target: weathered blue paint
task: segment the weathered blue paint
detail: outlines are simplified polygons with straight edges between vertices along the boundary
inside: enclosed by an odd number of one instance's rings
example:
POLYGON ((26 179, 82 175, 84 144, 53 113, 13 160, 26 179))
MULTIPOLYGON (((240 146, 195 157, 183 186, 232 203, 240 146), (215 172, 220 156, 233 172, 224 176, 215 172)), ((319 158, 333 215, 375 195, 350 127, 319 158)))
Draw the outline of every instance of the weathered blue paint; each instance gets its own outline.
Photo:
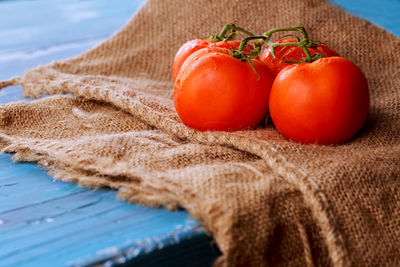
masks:
MULTIPOLYGON (((108 266, 119 264, 139 266, 208 266, 219 253, 211 238, 206 235, 203 228, 184 211, 168 211, 129 204, 117 199, 114 191, 104 189, 95 191, 79 187, 74 183, 55 181, 43 170, 30 163, 13 163, 9 154, 2 154, 0 158, 0 266, 52 266, 102 264, 108 266)), ((22 74, 25 69, 44 63, 78 54, 88 49, 121 27, 145 0, 116 0, 111 3, 106 0, 77 1, 46 0, 34 1, 20 0, 18 1, 0 1, 0 80, 22 74)), ((395 0, 380 1, 376 0, 330 0, 348 11, 383 27, 400 37, 400 2, 395 0)), ((23 99, 21 88, 15 85, 0 92, 0 104, 23 99)))
MULTIPOLYGON (((60 266, 65 264, 78 265, 113 259, 118 256, 116 260, 121 261, 123 256, 125 260, 161 249, 198 236, 205 236, 203 229, 184 210, 172 211, 167 211, 163 209, 154 209, 136 205, 130 205, 121 200, 117 199, 114 191, 104 189, 95 191, 78 187, 73 183, 66 183, 52 180, 45 172, 33 164, 21 163, 13 164, 9 155, 2 154, 0 158, 0 168, 2 172, 0 178, 1 205, 0 210, 0 266, 60 266)), ((203 237, 203 248, 210 250, 209 239, 203 237)), ((211 261, 215 255, 207 254, 211 261)))
POLYGON ((16 1, 2 1, 0 6, 1 12, 1 23, 0 34, 2 37, 0 44, 0 51, 17 51, 21 53, 38 53, 42 49, 46 49, 50 47, 65 46, 71 45, 107 37, 114 32, 117 31, 144 2, 144 0, 113 0, 112 2, 105 0, 92 0, 88 1, 72 0, 67 1, 59 0, 42 0, 38 1, 24 0, 16 1))
POLYGON ((389 31, 400 38, 400 0, 328 0, 332 3, 337 5, 346 11, 361 18, 365 19, 389 31))

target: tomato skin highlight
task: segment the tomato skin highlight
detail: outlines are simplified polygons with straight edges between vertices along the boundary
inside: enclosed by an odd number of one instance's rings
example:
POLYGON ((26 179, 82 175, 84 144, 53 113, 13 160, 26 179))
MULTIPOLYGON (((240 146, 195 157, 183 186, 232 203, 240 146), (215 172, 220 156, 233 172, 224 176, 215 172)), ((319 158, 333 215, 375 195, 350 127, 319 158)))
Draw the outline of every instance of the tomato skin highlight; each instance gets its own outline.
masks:
POLYGON ((370 102, 367 80, 361 70, 353 62, 341 57, 320 58, 312 63, 305 63, 287 67, 278 74, 271 89, 269 104, 271 118, 279 132, 287 138, 300 143, 333 144, 343 143, 355 135, 360 129, 366 120, 370 102))
MULTIPOLYGON (((275 48, 276 57, 274 58, 272 55, 270 46, 268 47, 259 55, 259 59, 267 65, 271 71, 275 76, 283 69, 288 66, 293 65, 293 63, 283 62, 281 61, 285 59, 290 60, 302 60, 305 56, 304 51, 299 47, 291 46, 287 46, 283 47, 279 46, 275 48)), ((322 44, 318 44, 313 48, 308 48, 309 51, 312 57, 316 53, 320 53, 326 57, 339 56, 337 53, 326 45, 321 43, 322 44)), ((274 42, 276 43, 284 43, 297 42, 297 39, 281 39, 274 42)))
MULTIPOLYGON (((222 41, 214 43, 207 39, 195 39, 187 42, 183 45, 181 47, 178 51, 174 59, 173 66, 173 80, 174 82, 182 65, 187 58, 193 53, 201 49, 209 47, 212 48, 233 48, 235 49, 239 47, 241 40, 226 41, 222 41)), ((249 53, 249 49, 245 48, 244 51, 249 53)), ((248 46, 249 48, 253 48, 249 45, 248 46)))
POLYGON ((195 39, 187 42, 183 45, 180 48, 176 54, 174 59, 173 66, 173 81, 175 81, 177 75, 182 65, 187 58, 189 56, 193 53, 203 48, 208 47, 208 46, 211 42, 210 40, 206 39, 195 39))
POLYGON ((232 131, 253 128, 259 123, 268 111, 268 101, 270 89, 273 81, 273 77, 266 65, 257 59, 253 59, 252 63, 260 76, 260 80, 247 61, 243 62, 230 56, 227 49, 219 48, 206 48, 198 51, 189 56, 182 66, 177 76, 174 87, 174 102, 176 110, 185 125, 202 131, 209 130, 217 130, 232 131))

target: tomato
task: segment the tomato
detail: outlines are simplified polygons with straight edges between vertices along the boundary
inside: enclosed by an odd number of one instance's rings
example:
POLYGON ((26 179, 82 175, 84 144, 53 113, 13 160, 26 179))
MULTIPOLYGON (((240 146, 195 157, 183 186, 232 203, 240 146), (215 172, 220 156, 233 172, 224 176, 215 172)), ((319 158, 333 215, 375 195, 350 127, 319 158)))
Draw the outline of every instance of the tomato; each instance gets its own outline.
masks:
POLYGON ((252 60, 256 73, 248 62, 239 60, 229 55, 228 49, 208 47, 197 51, 189 56, 182 66, 175 81, 173 94, 175 107, 178 114, 185 125, 200 130, 217 130, 232 131, 251 128, 256 126, 262 119, 268 111, 268 101, 270 89, 273 81, 273 76, 266 65, 257 59, 252 60))
MULTIPOLYGON (((189 56, 196 51, 200 50, 200 49, 208 47, 213 48, 233 48, 235 49, 239 47, 241 40, 226 41, 222 41, 214 43, 207 39, 195 39, 187 42, 179 49, 175 57, 173 64, 173 81, 175 81, 177 75, 182 65, 187 58, 189 56)), ((245 52, 249 52, 248 47, 244 49, 245 52)))
POLYGON ((196 51, 200 50, 200 49, 208 47, 208 46, 211 42, 210 40, 206 39, 195 39, 187 42, 182 46, 180 48, 175 56, 173 64, 173 81, 176 81, 175 80, 180 68, 184 62, 187 58, 189 56, 196 51))
MULTIPOLYGON (((306 56, 302 48, 294 46, 277 46, 275 49, 275 55, 276 53, 275 59, 272 55, 270 46, 263 51, 259 57, 260 60, 266 64, 270 69, 275 76, 284 68, 294 63, 283 62, 283 60, 292 60, 296 61, 301 60, 306 56)), ((320 53, 325 57, 339 56, 336 52, 324 44, 321 43, 316 45, 316 46, 312 48, 307 48, 312 56, 316 53, 320 53)), ((281 39, 274 42, 277 43, 284 43, 297 42, 297 39, 281 39)))
POLYGON ((341 57, 330 57, 319 59, 311 63, 294 64, 281 71, 277 76, 271 89, 269 104, 270 115, 277 129, 286 137, 294 141, 303 143, 334 144, 342 143, 354 136, 363 125, 367 117, 370 101, 367 81, 361 70, 353 62, 341 57))

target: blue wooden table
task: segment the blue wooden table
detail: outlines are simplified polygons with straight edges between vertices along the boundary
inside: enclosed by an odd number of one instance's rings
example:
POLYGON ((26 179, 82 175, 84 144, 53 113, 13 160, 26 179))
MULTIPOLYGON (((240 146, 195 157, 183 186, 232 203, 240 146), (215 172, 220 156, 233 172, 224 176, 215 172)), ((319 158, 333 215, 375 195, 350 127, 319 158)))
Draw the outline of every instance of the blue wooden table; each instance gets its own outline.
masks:
MULTIPOLYGON (((62 266, 101 265, 110 266, 118 264, 137 266, 209 266, 219 253, 211 237, 207 236, 203 228, 184 210, 168 211, 129 204, 117 199, 114 191, 104 189, 95 191, 78 187, 73 183, 55 181, 43 170, 30 163, 13 163, 10 154, 1 154, 0 159, 0 266, 62 266)), ((115 0, 111 2, 106 0, 80 1, 76 0, 0 1, 0 80, 19 75, 27 69, 44 63, 78 54, 92 47, 121 27, 144 1, 140 0, 115 0)), ((331 0, 349 12, 369 20, 387 29, 400 37, 400 2, 396 0, 377 0, 361 1, 331 0)), ((11 87, 1 91, 0 104, 23 99, 21 88, 11 87)))

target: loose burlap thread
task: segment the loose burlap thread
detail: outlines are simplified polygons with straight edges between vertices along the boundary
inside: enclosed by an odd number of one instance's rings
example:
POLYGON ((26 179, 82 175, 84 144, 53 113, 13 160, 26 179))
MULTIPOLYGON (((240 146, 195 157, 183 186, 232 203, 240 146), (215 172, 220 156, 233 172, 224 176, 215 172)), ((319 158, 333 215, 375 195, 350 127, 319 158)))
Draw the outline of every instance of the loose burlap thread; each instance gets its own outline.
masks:
POLYGON ((54 178, 94 188, 107 186, 119 190, 119 196, 132 202, 155 206, 162 205, 168 208, 183 207, 200 220, 216 241, 223 255, 214 264, 226 266, 267 266, 271 265, 294 266, 400 266, 400 77, 400 40, 389 33, 367 22, 351 16, 322 0, 241 1, 237 0, 207 1, 150 0, 133 17, 123 29, 93 49, 77 57, 30 69, 24 76, 0 83, 0 87, 22 84, 25 96, 57 95, 30 102, 9 103, 0 107, 0 143, 4 152, 14 152, 14 161, 33 161, 46 168, 54 178), (223 25, 233 21, 257 34, 274 27, 303 25, 314 39, 324 41, 340 54, 356 63, 366 74, 370 87, 371 107, 367 123, 357 136, 343 145, 333 146, 301 145, 285 139, 270 125, 251 130, 234 132, 201 132, 188 128, 182 124, 173 107, 172 96, 171 65, 176 51, 185 41, 218 32, 223 25))

